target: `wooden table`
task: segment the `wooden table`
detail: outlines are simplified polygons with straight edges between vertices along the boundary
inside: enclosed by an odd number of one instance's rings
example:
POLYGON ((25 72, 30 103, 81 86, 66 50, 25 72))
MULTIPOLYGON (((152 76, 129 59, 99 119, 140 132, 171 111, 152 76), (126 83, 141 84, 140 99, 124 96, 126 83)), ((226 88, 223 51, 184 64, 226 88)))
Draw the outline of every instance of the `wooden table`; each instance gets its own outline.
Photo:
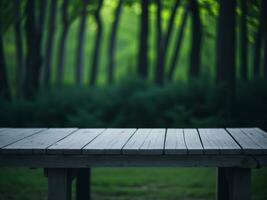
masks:
POLYGON ((77 200, 86 200, 90 199, 89 182, 90 173, 89 168, 94 167, 114 166, 119 167, 156 167, 176 167, 180 166, 197 167, 201 166, 214 167, 218 167, 217 180, 217 200, 247 200, 251 199, 251 168, 256 168, 267 166, 267 133, 258 128, 201 129, 93 129, 59 128, 43 129, 33 128, 2 128, 0 131, 0 167, 17 167, 44 168, 48 179, 48 200, 69 200, 71 197, 71 182, 75 177, 77 180, 77 200))

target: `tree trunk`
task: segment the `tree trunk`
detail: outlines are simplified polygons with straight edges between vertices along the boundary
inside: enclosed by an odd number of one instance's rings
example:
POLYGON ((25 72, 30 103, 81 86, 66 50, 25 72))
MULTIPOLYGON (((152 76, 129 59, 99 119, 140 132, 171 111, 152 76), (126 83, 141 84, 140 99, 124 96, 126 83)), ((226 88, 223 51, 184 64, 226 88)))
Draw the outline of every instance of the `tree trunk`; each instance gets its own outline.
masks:
POLYGON ((47 4, 47 0, 43 0, 39 2, 39 16, 38 20, 39 20, 37 25, 38 29, 37 30, 41 36, 40 38, 42 39, 43 32, 45 19, 46 8, 47 4))
POLYGON ((19 0, 14 0, 14 13, 15 21, 14 25, 15 33, 16 54, 16 59, 17 71, 16 75, 17 85, 17 96, 21 97, 22 95, 23 97, 22 91, 23 79, 24 81, 25 68, 23 54, 22 34, 21 27, 21 14, 20 9, 21 1, 19 0))
POLYGON ((59 45, 59 49, 58 64, 57 76, 56 77, 57 86, 61 87, 63 82, 64 69, 65 51, 65 44, 68 31, 68 24, 67 26, 63 26, 63 30, 61 36, 59 45))
POLYGON ((156 1, 157 5, 157 10, 156 27, 157 32, 156 45, 157 43, 156 49, 157 55, 156 60, 157 58, 156 72, 155 79, 155 83, 159 85, 163 84, 163 75, 164 71, 162 55, 163 46, 162 35, 161 18, 161 9, 162 11, 161 4, 161 0, 158 0, 156 1))
POLYGON ((259 24, 258 30, 255 37, 256 37, 255 40, 254 58, 253 65, 253 74, 255 79, 259 78, 260 74, 260 69, 261 51, 262 43, 264 27, 263 28, 265 19, 264 16, 264 9, 263 7, 265 0, 262 0, 261 2, 259 24))
POLYGON ((44 0, 40 1, 36 1, 39 3, 38 18, 36 16, 36 33, 37 37, 36 38, 37 42, 36 43, 36 47, 35 47, 38 51, 40 55, 40 61, 41 59, 38 75, 39 73, 38 78, 39 79, 38 82, 39 82, 38 86, 40 85, 42 78, 41 76, 43 68, 42 66, 43 62, 41 55, 42 55, 42 42, 44 30, 45 17, 46 17, 45 13, 46 13, 47 0, 44 0))
POLYGON ((267 19, 266 21, 267 17, 267 3, 266 1, 262 1, 263 4, 262 4, 264 11, 264 36, 265 41, 264 44, 264 76, 266 80, 267 78, 267 19))
POLYGON ((139 43, 138 68, 138 72, 141 77, 145 79, 147 78, 148 74, 148 43, 149 25, 148 23, 149 19, 149 9, 148 11, 149 1, 147 0, 141 0, 141 7, 142 9, 140 27, 140 36, 139 43))
POLYGON ((51 0, 50 3, 49 23, 48 33, 46 45, 45 51, 44 70, 44 86, 47 87, 50 85, 51 77, 51 61, 53 50, 52 46, 53 47, 55 28, 56 17, 57 7, 57 1, 53 0, 51 0))
POLYGON ((200 57, 201 50, 201 41, 202 37, 201 22, 199 10, 199 5, 197 0, 190 0, 190 8, 192 16, 192 35, 191 42, 192 40, 191 47, 190 58, 189 77, 195 78, 199 76, 200 70, 201 55, 200 57))
POLYGON ((217 69, 216 76, 216 80, 218 84, 224 84, 225 88, 226 105, 230 106, 232 101, 233 102, 235 94, 235 12, 236 0, 230 0, 226 1, 224 0, 220 0, 219 3, 220 6, 219 11, 218 25, 217 34, 217 48, 216 63, 217 69))
POLYGON ((175 18, 179 4, 180 4, 180 0, 176 0, 172 9, 171 15, 169 20, 167 29, 166 36, 165 34, 163 38, 162 36, 162 40, 163 46, 162 44, 163 49, 162 52, 163 66, 165 67, 166 60, 166 56, 168 51, 169 43, 171 36, 173 32, 175 18))
POLYGON ((117 7, 115 11, 115 18, 112 27, 111 32, 108 49, 108 81, 110 85, 113 81, 114 77, 114 61, 115 45, 118 28, 118 25, 120 18, 122 7, 123 0, 119 0, 118 6, 117 7))
POLYGON ((25 97, 29 99, 33 97, 37 90, 39 86, 39 82, 41 63, 42 65, 41 52, 41 38, 42 34, 39 32, 38 28, 35 23, 36 22, 35 11, 35 1, 33 0, 28 0, 26 4, 26 20, 25 25, 26 37, 27 49, 25 74, 24 87, 24 93, 25 97))
POLYGON ((60 40, 58 52, 58 61, 56 79, 56 83, 58 87, 60 87, 62 86, 64 73, 65 49, 66 38, 68 33, 69 27, 69 23, 67 11, 68 7, 68 0, 64 0, 63 2, 62 11, 62 17, 63 29, 60 38, 60 40))
POLYGON ((186 24, 187 17, 189 12, 187 4, 185 10, 183 14, 182 21, 181 25, 180 30, 181 31, 177 32, 176 39, 176 44, 174 52, 171 58, 171 60, 170 65, 168 69, 169 69, 168 76, 168 80, 172 80, 176 66, 179 56, 179 51, 180 53, 181 46, 183 39, 184 31, 186 24))
POLYGON ((2 99, 10 100, 10 94, 9 90, 7 74, 6 69, 6 65, 4 52, 3 41, 2 34, 0 31, 0 97, 4 98, 2 99))
POLYGON ((247 55, 247 18, 247 0, 242 0, 241 3, 241 22, 240 43, 240 55, 241 73, 241 78, 243 81, 247 81, 248 79, 248 72, 247 55))
POLYGON ((84 35, 85 35, 84 32, 86 25, 87 12, 87 8, 88 0, 83 0, 83 5, 82 9, 80 25, 79 30, 77 46, 76 53, 76 83, 77 85, 81 85, 82 81, 83 67, 82 69, 83 53, 84 35))
POLYGON ((94 14, 95 20, 96 20, 97 28, 96 38, 95 41, 93 54, 92 59, 91 77, 90 78, 90 85, 93 86, 95 85, 96 81, 99 62, 99 56, 101 44, 102 33, 103 31, 101 17, 100 12, 103 4, 103 0, 99 0, 98 2, 98 6, 94 14))

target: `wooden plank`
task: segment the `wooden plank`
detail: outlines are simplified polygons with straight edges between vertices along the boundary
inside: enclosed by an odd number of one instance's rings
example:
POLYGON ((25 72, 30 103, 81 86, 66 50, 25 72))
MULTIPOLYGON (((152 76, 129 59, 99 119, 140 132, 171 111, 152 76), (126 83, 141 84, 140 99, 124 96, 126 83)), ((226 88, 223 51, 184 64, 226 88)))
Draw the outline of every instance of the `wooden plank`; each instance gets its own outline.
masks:
POLYGON ((59 141, 52 145, 53 146, 48 147, 47 152, 49 154, 80 154, 82 150, 82 148, 93 140, 105 130, 106 129, 79 129, 79 130, 59 141))
POLYGON ((217 153, 226 154, 240 154, 242 151, 238 144, 235 141, 225 130, 221 128, 222 129, 198 129, 199 131, 200 137, 206 154, 219 154, 217 153))
POLYGON ((227 130, 241 147, 242 147, 244 153, 247 154, 262 154, 263 152, 262 147, 261 147, 256 143, 246 134, 239 128, 227 128, 227 130))
POLYGON ((263 136, 267 138, 267 132, 265 132, 265 131, 261 129, 256 127, 256 128, 253 129, 256 130, 256 131, 261 133, 263 136))
POLYGON ((138 129, 135 134, 131 138, 123 148, 123 154, 163 154, 165 138, 165 134, 166 130, 164 129, 138 129))
POLYGON ((2 129, 2 131, 0 132, 0 136, 2 136, 10 133, 11 132, 17 133, 25 131, 29 129, 30 128, 6 128, 2 129))
POLYGON ((255 168, 267 166, 267 155, 249 156, 251 155, 210 155, 212 154, 206 155, 197 155, 193 154, 183 155, 120 155, 122 154, 112 155, 108 154, 104 155, 52 155, 45 154, 41 155, 37 154, 19 155, 6 155, 0 154, 0 167, 20 167, 43 168, 78 168, 101 167, 250 167, 255 168))
POLYGON ((198 133, 196 129, 184 129, 184 136, 186 145, 188 150, 188 154, 203 154, 204 152, 202 144, 198 133))
MULTIPOLYGON (((0 136, 0 149, 4 147, 5 146, 9 145, 22 139, 45 130, 47 129, 34 128, 20 129, 14 129, 13 128, 9 129, 3 130, 2 134, 0 136)), ((0 151, 1 153, 1 149, 0 151)))
POLYGON ((187 148, 185 142, 184 134, 183 129, 167 129, 165 144, 165 148, 164 150, 165 154, 187 154, 187 148))
POLYGON ((128 154, 135 153, 141 147, 145 140, 147 138, 151 131, 151 129, 138 129, 135 133, 125 145, 122 150, 123 155, 124 154, 128 154))
POLYGON ((0 132, 1 132, 8 129, 9 128, 0 128, 0 132))
POLYGON ((74 128, 51 128, 31 136, 23 139, 17 142, 7 146, 2 149, 2 153, 29 154, 34 153, 39 154, 43 154, 45 153, 47 148, 53 144, 64 138, 78 129, 74 128))
POLYGON ((163 154, 164 148, 165 139, 166 129, 152 129, 149 135, 144 142, 139 150, 140 152, 140 154, 163 154))
POLYGON ((262 148, 264 153, 267 153, 267 139, 266 135, 262 132, 259 131, 254 128, 242 128, 241 130, 252 140, 262 148))
POLYGON ((83 147, 82 152, 85 154, 120 154, 122 148, 133 134, 137 130, 135 129, 106 129, 104 132, 87 145, 83 147))
POLYGON ((219 154, 220 150, 219 152, 219 147, 217 143, 217 139, 214 139, 215 136, 213 135, 212 134, 209 130, 205 129, 199 129, 200 138, 201 138, 205 154, 219 154))

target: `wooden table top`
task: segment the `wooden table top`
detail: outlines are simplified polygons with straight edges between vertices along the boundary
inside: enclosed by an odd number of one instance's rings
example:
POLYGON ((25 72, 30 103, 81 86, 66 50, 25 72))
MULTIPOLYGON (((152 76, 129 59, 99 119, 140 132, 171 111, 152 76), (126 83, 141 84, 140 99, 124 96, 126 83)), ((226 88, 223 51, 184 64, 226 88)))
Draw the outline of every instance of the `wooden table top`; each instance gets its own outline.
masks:
MULTIPOLYGON (((161 160, 161 156, 172 160, 179 159, 193 159, 200 160, 204 158, 209 159, 216 157, 217 162, 224 162, 217 159, 220 158, 226 159, 225 162, 229 162, 227 158, 242 158, 239 162, 244 162, 248 159, 254 160, 256 164, 260 162, 257 159, 265 158, 261 165, 267 164, 266 158, 267 154, 267 133, 258 128, 229 128, 225 129, 221 128, 211 129, 166 129, 162 128, 148 129, 123 128, 109 129, 88 129, 66 128, 0 128, 0 160, 0 166, 8 166, 8 164, 3 164, 3 159, 12 158, 13 166, 17 158, 18 162, 26 158, 35 160, 39 156, 46 159, 56 158, 65 159, 68 154, 71 158, 78 156, 96 158, 101 155, 104 159, 127 158, 134 166, 134 162, 130 159, 138 159, 141 155, 143 160, 145 156, 152 156, 147 159, 153 158, 161 160)), ((123 163, 119 163, 116 165, 123 165, 123 163)), ((191 165, 197 165, 196 162, 191 165)), ((146 163, 146 160, 141 161, 146 163)))

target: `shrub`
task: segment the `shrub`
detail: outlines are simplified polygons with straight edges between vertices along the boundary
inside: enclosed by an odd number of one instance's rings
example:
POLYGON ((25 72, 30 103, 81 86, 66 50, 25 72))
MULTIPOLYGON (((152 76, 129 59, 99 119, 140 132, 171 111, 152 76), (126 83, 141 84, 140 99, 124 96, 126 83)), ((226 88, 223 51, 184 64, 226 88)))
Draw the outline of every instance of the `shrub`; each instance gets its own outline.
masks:
POLYGON ((186 83, 167 84, 164 86, 153 86, 145 83, 139 80, 129 80, 110 87, 88 88, 73 88, 67 87, 60 90, 54 89, 50 91, 41 91, 32 101, 20 100, 15 100, 11 103, 5 102, 1 102, 0 107, 0 125, 3 127, 9 126, 14 127, 218 127, 251 126, 258 126, 262 128, 266 128, 267 116, 267 87, 264 81, 259 81, 244 83, 239 83, 237 86, 236 99, 229 111, 224 105, 224 94, 220 88, 212 86, 204 81, 197 80, 186 83))

